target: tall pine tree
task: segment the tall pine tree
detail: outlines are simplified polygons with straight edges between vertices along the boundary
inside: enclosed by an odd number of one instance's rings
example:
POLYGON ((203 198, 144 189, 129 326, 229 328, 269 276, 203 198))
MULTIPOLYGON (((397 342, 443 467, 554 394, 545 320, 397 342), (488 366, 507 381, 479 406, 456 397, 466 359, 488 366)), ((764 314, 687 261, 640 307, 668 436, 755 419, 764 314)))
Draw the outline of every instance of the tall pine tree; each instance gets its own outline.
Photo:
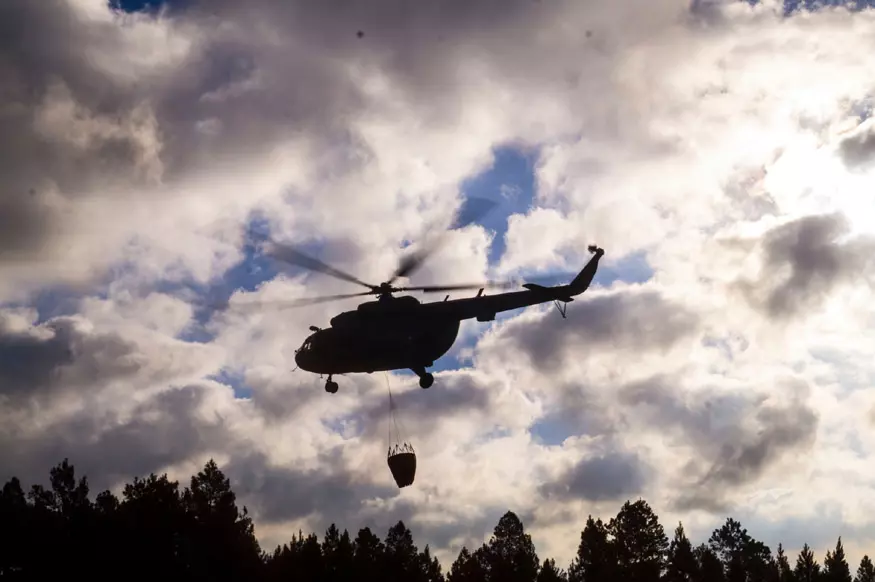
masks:
POLYGON ((859 566, 853 582, 875 582, 875 566, 868 555, 864 555, 859 566))
POLYGON ((540 564, 534 545, 529 534, 525 532, 523 524, 513 512, 508 511, 500 519, 486 548, 486 558, 488 570, 487 580, 497 582, 535 582, 540 564))
POLYGON ((823 573, 821 577, 821 582, 852 582, 852 578, 850 568, 846 560, 841 539, 841 537, 839 537, 834 551, 827 551, 826 557, 824 561, 824 566, 823 573))
POLYGON ((607 527, 600 519, 594 520, 590 514, 581 535, 578 550, 569 567, 568 576, 569 582, 607 582, 615 580, 616 566, 616 559, 613 545, 609 539, 607 527))
POLYGON ((723 565, 718 556, 710 547, 704 544, 700 544, 694 551, 697 560, 699 572, 695 582, 725 582, 725 574, 723 565))
POLYGON ((821 571, 820 566, 808 544, 806 543, 797 558, 796 565, 794 569, 794 578, 795 582, 818 582, 821 571))
POLYGON ((487 572, 480 558, 481 555, 476 552, 473 556, 467 548, 463 546, 457 558, 452 565, 447 577, 447 582, 483 582, 486 578, 487 572))
POLYGON ((633 503, 627 501, 608 525, 608 532, 612 535, 615 548, 619 577, 630 582, 649 582, 659 579, 664 568, 668 546, 668 540, 654 512, 644 500, 639 500, 633 503))
POLYGON ((674 533, 674 537, 669 546, 665 577, 663 579, 667 582, 690 582, 695 581, 699 572, 699 567, 694 554, 692 545, 685 533, 682 523, 679 523, 674 533))
POLYGON ((793 573, 788 560, 781 543, 779 543, 776 556, 776 582, 793 582, 793 573))

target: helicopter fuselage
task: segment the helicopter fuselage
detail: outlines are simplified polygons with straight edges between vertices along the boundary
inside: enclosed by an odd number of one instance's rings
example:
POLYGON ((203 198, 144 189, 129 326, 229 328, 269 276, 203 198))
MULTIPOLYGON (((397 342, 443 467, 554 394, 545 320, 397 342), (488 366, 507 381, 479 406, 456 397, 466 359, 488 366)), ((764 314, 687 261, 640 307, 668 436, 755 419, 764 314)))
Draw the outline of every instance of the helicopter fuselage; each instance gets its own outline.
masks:
POLYGON ((458 335, 460 320, 442 321, 411 314, 408 321, 400 321, 391 315, 383 319, 378 316, 361 318, 358 325, 333 327, 317 331, 308 337, 296 354, 295 361, 301 369, 320 374, 368 373, 397 369, 413 369, 429 367, 452 347, 458 335))
POLYGON ((326 390, 337 391, 330 379, 332 374, 363 373, 409 368, 420 376, 420 386, 428 388, 434 378, 424 370, 451 349, 457 337, 461 321, 472 318, 484 322, 494 320, 497 313, 551 301, 566 303, 587 289, 594 276, 603 251, 599 248, 595 255, 569 284, 551 287, 525 284, 526 290, 484 296, 481 289, 477 296, 424 304, 411 296, 394 297, 387 294, 378 300, 360 304, 357 309, 341 313, 331 319, 331 327, 314 331, 296 352, 295 361, 300 369, 314 373, 330 375, 326 390))

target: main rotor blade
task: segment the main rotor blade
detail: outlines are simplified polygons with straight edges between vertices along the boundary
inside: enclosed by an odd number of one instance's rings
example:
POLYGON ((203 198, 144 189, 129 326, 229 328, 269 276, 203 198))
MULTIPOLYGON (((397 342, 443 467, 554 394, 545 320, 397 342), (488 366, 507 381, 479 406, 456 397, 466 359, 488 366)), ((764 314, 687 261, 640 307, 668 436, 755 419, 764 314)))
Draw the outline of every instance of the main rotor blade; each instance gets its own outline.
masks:
POLYGON ((247 309, 256 309, 261 310, 267 308, 279 307, 280 308, 294 308, 308 306, 332 301, 364 296, 373 294, 371 291, 356 293, 304 298, 289 300, 281 300, 259 301, 234 304, 234 305, 226 303, 223 308, 232 308, 236 310, 247 309))
MULTIPOLYGON (((402 258, 398 267, 388 282, 390 284, 400 277, 408 277, 423 264, 425 260, 442 246, 446 241, 447 237, 445 232, 428 245, 402 258)), ((484 216, 498 204, 487 198, 473 197, 467 199, 460 210, 453 224, 452 229, 462 228, 471 224, 484 216)))
POLYGON ((489 283, 467 284, 449 285, 419 286, 409 287, 393 288, 396 292, 407 291, 437 292, 446 291, 471 290, 484 288, 499 288, 506 289, 518 286, 516 283, 506 282, 499 283, 497 282, 489 283))
POLYGON ((354 276, 331 266, 307 255, 288 245, 283 245, 273 242, 269 242, 267 246, 267 255, 279 260, 325 274, 366 287, 372 290, 376 287, 366 283, 354 276))

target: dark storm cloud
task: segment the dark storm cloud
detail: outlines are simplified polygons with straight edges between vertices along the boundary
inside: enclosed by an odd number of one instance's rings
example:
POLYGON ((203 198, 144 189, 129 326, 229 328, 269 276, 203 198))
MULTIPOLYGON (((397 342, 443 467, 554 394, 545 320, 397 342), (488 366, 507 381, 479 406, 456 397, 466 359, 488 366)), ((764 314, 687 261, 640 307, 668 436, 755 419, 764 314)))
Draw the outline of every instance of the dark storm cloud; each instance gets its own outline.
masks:
POLYGON ((698 317, 682 305, 668 300, 655 291, 627 291, 613 294, 583 299, 572 304, 568 311, 567 320, 558 321, 551 317, 544 317, 532 322, 510 322, 499 333, 504 335, 512 346, 528 356, 533 365, 543 370, 554 370, 569 358, 579 358, 584 351, 598 351, 608 347, 631 352, 669 349, 677 342, 697 330, 698 317))
POLYGON ((235 458, 223 469, 233 481, 236 493, 247 500, 248 506, 256 513, 259 523, 272 523, 306 517, 318 512, 327 527, 331 522, 345 524, 349 522, 348 517, 361 509, 363 500, 378 497, 388 498, 398 493, 397 487, 380 486, 355 480, 347 469, 337 449, 320 453, 318 457, 318 469, 304 470, 271 466, 267 459, 259 452, 235 458))
POLYGON ((55 0, 32 2, 25 0, 6 0, 0 4, 0 170, 4 178, 0 186, 0 261, 26 261, 44 253, 62 231, 63 215, 48 199, 56 187, 65 197, 74 198, 122 184, 143 183, 142 169, 148 155, 141 137, 135 130, 145 121, 130 117, 141 96, 121 86, 96 68, 87 51, 113 51, 122 29, 86 22, 75 14, 68 3, 55 0), (125 130, 123 119, 130 122, 125 130))
POLYGON ((68 322, 58 322, 45 328, 50 333, 49 337, 13 330, 8 327, 8 322, 0 318, 0 394, 8 395, 41 390, 48 387, 59 367, 72 363, 74 356, 72 346, 75 332, 68 322))
POLYGON ((875 240, 859 236, 843 243, 837 239, 849 233, 849 224, 841 214, 831 214, 805 217, 774 228, 765 234, 761 242, 761 250, 764 262, 763 275, 757 280, 736 283, 749 299, 771 318, 784 319, 802 314, 805 310, 815 308, 839 285, 859 276, 870 274, 875 244, 875 240))
POLYGON ((8 479, 13 473, 26 483, 47 481, 48 469, 67 457, 80 474, 86 474, 94 492, 109 487, 121 480, 128 482, 135 476, 143 476, 217 447, 227 451, 229 446, 228 429, 221 418, 211 422, 198 418, 195 412, 210 390, 215 387, 191 385, 162 393, 134 410, 129 418, 99 417, 86 409, 50 427, 32 438, 22 438, 13 426, 0 428, 0 466, 3 470, 2 479, 8 479))
POLYGON ((754 412, 754 417, 760 428, 754 433, 749 433, 737 442, 728 442, 723 444, 711 468, 701 481, 703 487, 723 486, 732 487, 751 482, 760 476, 768 466, 785 452, 794 449, 813 445, 818 422, 818 417, 812 409, 799 402, 793 402, 786 406, 765 406, 754 412))
POLYGON ((135 374, 141 369, 135 357, 139 352, 139 348, 116 333, 91 334, 83 331, 77 318, 59 317, 24 332, 9 328, 9 322, 0 317, 0 398, 6 396, 16 400, 63 389, 72 389, 104 382, 135 374))
POLYGON ((865 169, 875 164, 875 125, 870 123, 865 126, 862 126, 850 136, 845 138, 840 144, 839 149, 839 153, 844 163, 848 169, 855 170, 865 169))
POLYGON ((623 451, 610 451, 604 454, 582 458, 570 469, 555 482, 546 484, 541 487, 542 494, 548 497, 555 497, 561 500, 580 499, 594 502, 610 500, 621 500, 642 492, 649 481, 653 469, 636 454, 623 451))
POLYGON ((705 389, 683 394, 672 386, 680 383, 669 377, 659 377, 623 387, 619 393, 623 406, 634 406, 644 413, 644 422, 661 430, 663 437, 681 445, 687 444, 697 451, 697 456, 688 462, 682 475, 677 476, 684 486, 675 503, 681 509, 725 510, 728 496, 740 487, 754 482, 788 453, 804 451, 814 445, 818 423, 818 414, 798 397, 779 403, 769 402, 765 396, 742 393, 721 394, 715 389, 705 389))

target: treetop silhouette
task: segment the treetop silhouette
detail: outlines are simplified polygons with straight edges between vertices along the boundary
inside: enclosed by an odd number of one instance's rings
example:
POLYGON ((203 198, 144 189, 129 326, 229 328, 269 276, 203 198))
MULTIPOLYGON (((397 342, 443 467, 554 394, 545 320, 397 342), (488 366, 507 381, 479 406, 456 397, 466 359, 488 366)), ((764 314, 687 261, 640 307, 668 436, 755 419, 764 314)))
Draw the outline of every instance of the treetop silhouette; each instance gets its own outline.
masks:
POLYGON ((460 582, 658 582, 875 582, 875 565, 864 555, 852 579, 841 537, 820 564, 806 543, 792 565, 780 543, 774 556, 768 546, 755 539, 732 517, 713 532, 706 543, 694 545, 679 522, 670 541, 652 508, 644 500, 628 501, 607 522, 589 515, 581 532, 577 552, 565 569, 552 558, 541 559, 519 516, 509 510, 500 518, 488 540, 473 551, 463 546, 446 573, 428 545, 419 550, 409 527, 401 520, 391 527, 383 540, 366 526, 353 535, 332 523, 321 538, 300 531, 269 553, 262 551, 246 507, 239 508, 229 480, 212 459, 182 488, 165 474, 136 477, 122 488, 121 500, 108 491, 99 492, 91 502, 87 477, 77 478, 73 465, 66 459, 49 471, 49 488, 36 484, 26 491, 17 477, 10 478, 0 492, 0 578, 12 580, 43 580, 85 573, 99 579, 157 578, 186 580, 307 581, 331 582, 364 581, 460 582))

